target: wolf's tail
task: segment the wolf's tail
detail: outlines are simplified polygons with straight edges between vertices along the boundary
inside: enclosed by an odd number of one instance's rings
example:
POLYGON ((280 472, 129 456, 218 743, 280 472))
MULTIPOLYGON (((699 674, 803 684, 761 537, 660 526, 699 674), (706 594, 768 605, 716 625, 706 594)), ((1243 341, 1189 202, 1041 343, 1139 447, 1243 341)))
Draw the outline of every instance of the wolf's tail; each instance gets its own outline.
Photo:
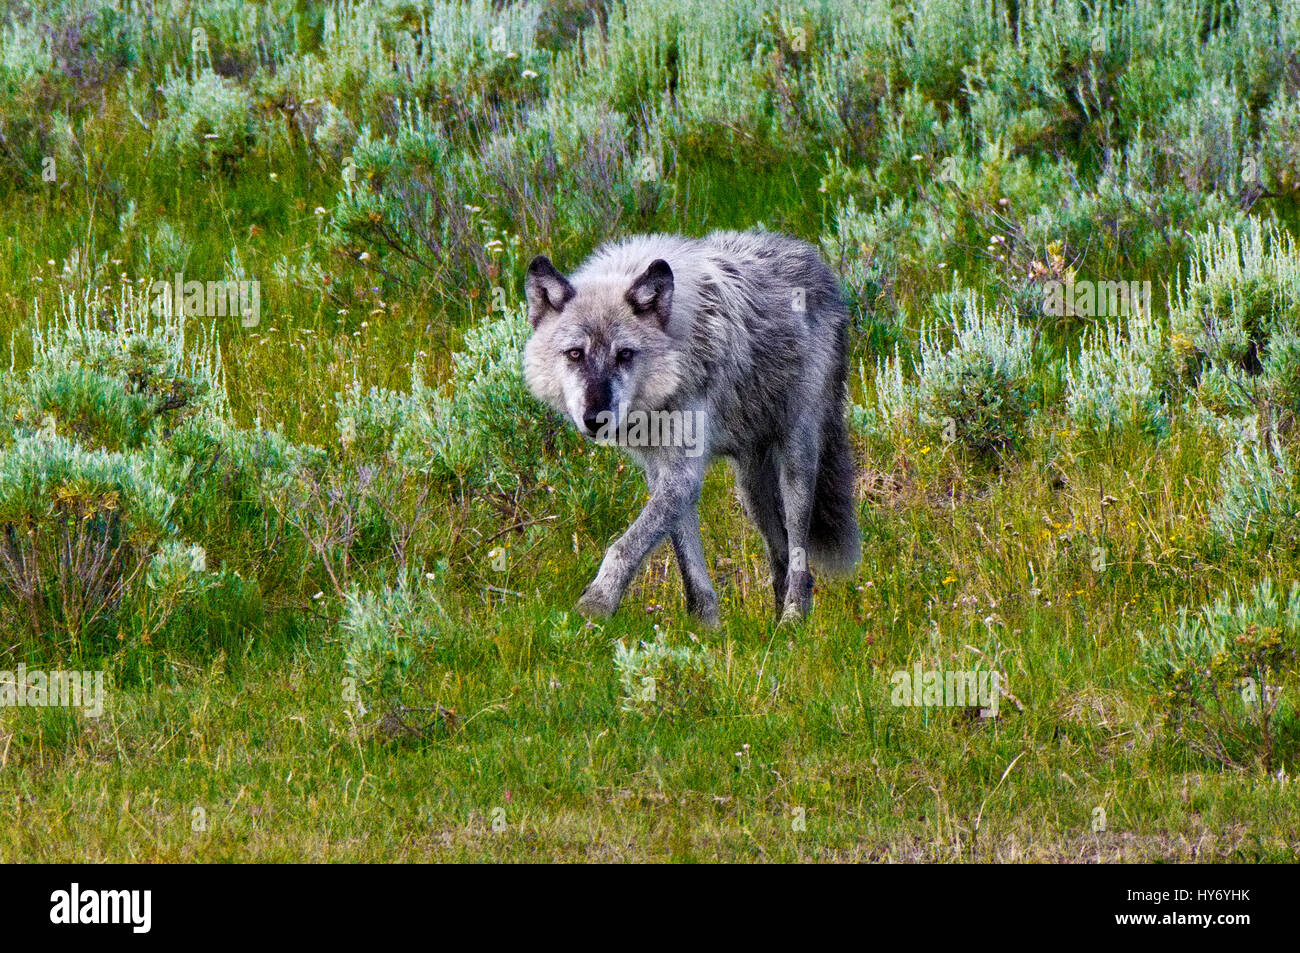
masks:
POLYGON ((851 573, 861 560, 861 543, 854 492, 855 470, 849 443, 844 413, 845 362, 841 348, 838 369, 832 376, 835 392, 828 404, 826 416, 823 421, 819 465, 809 532, 809 559, 816 567, 830 575, 845 575, 851 573))

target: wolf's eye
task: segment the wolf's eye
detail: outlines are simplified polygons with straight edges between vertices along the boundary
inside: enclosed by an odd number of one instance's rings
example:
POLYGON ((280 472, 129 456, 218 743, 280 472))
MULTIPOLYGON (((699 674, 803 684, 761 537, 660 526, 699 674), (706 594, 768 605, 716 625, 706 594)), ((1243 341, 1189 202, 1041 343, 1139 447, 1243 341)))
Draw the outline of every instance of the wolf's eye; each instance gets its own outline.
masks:
POLYGON ((636 353, 634 350, 625 348, 618 351, 616 357, 618 364, 627 364, 633 359, 636 353))
POLYGON ((568 359, 573 362, 577 362, 581 360, 583 356, 583 351, 579 348, 572 348, 566 352, 568 359))

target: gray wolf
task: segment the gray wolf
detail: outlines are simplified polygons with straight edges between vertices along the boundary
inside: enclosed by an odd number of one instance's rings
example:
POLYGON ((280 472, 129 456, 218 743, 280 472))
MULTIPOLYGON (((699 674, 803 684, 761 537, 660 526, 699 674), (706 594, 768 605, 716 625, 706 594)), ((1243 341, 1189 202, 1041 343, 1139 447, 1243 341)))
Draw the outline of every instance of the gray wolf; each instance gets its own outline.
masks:
POLYGON ((730 460, 743 506, 765 540, 777 610, 783 620, 804 618, 812 608, 812 568, 842 575, 858 565, 861 549, 853 491, 854 472, 844 418, 847 312, 835 277, 811 245, 776 233, 720 231, 699 239, 650 234, 602 245, 568 278, 543 255, 532 260, 526 275, 527 307, 533 330, 524 352, 524 376, 534 396, 567 417, 583 435, 620 445, 644 470, 651 498, 627 531, 608 548, 597 575, 581 595, 577 608, 590 618, 612 615, 647 555, 669 538, 680 567, 688 612, 709 625, 718 623, 718 601, 709 577, 701 542, 698 501, 706 469, 715 456, 730 460))

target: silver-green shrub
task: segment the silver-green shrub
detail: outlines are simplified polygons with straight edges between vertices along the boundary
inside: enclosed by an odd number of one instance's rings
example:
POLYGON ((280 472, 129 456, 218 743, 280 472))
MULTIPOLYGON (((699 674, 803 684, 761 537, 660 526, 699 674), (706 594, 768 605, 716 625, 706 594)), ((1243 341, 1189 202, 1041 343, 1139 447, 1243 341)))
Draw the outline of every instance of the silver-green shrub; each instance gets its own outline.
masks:
POLYGON ((106 631, 120 603, 159 546, 172 532, 170 517, 174 496, 151 477, 142 458, 85 447, 48 430, 22 434, 0 453, 0 616, 26 636, 58 651, 81 648, 88 637, 106 631))
POLYGON ((1211 529, 1233 543, 1244 543, 1257 540, 1264 543, 1294 541, 1300 512, 1300 495, 1296 483, 1296 475, 1288 452, 1279 444, 1256 440, 1236 446, 1228 452, 1220 468, 1221 495, 1211 507, 1209 514, 1211 529))
POLYGON ((1030 393, 1034 347, 1034 333, 1002 308, 984 306, 972 292, 950 305, 950 321, 921 327, 917 391, 922 422, 976 451, 997 451, 1013 445, 1021 438, 1032 408, 1030 393))
POLYGON ((659 633, 653 641, 641 641, 628 646, 621 640, 614 645, 614 664, 621 685, 623 710, 644 716, 707 713, 714 705, 713 660, 707 649, 688 646, 669 647, 665 634, 659 633))
POLYGON ((1151 639, 1140 635, 1142 671, 1154 694, 1165 727, 1171 729, 1175 740, 1203 755, 1230 766, 1259 765, 1268 774, 1278 761, 1282 719, 1294 722, 1297 712, 1296 698, 1283 696, 1288 687, 1293 691, 1296 657, 1300 644, 1300 582, 1283 591, 1267 578, 1252 587, 1245 601, 1235 601, 1227 591, 1196 613, 1181 610, 1177 620, 1151 639))
POLYGON ((237 160, 246 153, 253 139, 252 97, 244 87, 206 68, 192 79, 185 75, 174 76, 163 85, 163 93, 166 103, 166 114, 158 129, 157 143, 163 155, 188 166, 214 167, 237 160))
POLYGON ((409 583, 404 577, 397 586, 386 586, 376 591, 353 590, 347 596, 340 625, 343 633, 347 672, 354 681, 356 709, 362 715, 372 712, 383 714, 399 713, 415 701, 418 691, 411 683, 419 652, 431 647, 443 622, 442 610, 429 591, 409 583))
POLYGON ((1148 312, 1140 312, 1129 318, 1123 331, 1117 323, 1108 323, 1086 336, 1078 358, 1069 362, 1066 375, 1066 408, 1071 421, 1082 430, 1106 436, 1135 432, 1159 435, 1167 430, 1169 423, 1168 411, 1158 383, 1156 370, 1164 347, 1161 333, 1148 312))

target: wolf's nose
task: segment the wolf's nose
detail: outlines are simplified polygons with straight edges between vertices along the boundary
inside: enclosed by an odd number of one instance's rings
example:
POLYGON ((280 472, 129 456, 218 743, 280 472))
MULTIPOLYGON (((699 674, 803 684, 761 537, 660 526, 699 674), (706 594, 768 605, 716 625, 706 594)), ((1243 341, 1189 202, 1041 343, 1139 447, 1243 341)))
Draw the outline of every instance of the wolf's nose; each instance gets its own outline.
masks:
POLYGON ((583 422, 588 433, 595 434, 599 428, 600 424, 600 413, 589 413, 584 415, 583 422))

